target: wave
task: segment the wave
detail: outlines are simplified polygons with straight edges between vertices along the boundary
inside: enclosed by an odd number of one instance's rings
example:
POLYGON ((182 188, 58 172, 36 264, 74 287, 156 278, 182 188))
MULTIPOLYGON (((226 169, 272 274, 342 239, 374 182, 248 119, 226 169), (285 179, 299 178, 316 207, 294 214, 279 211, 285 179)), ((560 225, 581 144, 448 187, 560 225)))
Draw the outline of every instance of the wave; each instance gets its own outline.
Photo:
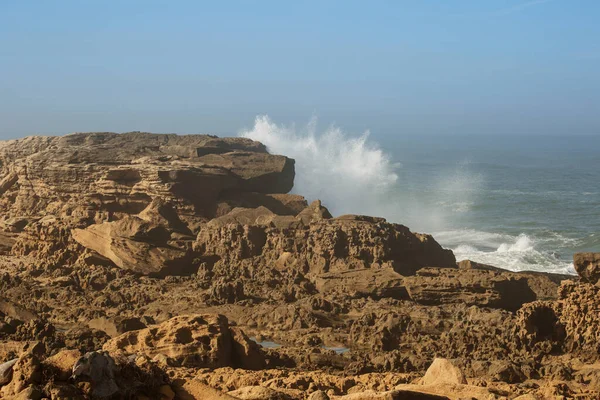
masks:
POLYGON ((458 261, 469 259, 470 260, 514 271, 521 271, 525 270, 569 274, 575 274, 572 262, 563 258, 555 249, 568 248, 573 245, 573 239, 555 233, 546 237, 537 237, 522 233, 516 236, 466 229, 433 233, 434 237, 444 246, 452 249, 458 261))
POLYGON ((381 216, 391 221, 405 224, 416 230, 428 231, 445 227, 448 213, 463 213, 469 210, 473 203, 472 198, 482 177, 467 172, 468 163, 459 165, 453 170, 431 182, 427 202, 422 194, 403 190, 399 175, 402 165, 394 160, 369 138, 369 131, 355 136, 346 134, 341 128, 332 125, 323 130, 319 130, 316 118, 311 119, 308 124, 299 127, 294 124, 288 126, 275 123, 266 115, 256 117, 253 128, 240 131, 241 136, 260 141, 274 154, 283 154, 296 160, 296 175, 293 192, 304 195, 309 201, 321 199, 334 215, 351 214, 361 214, 381 216))
POLYGON ((283 154, 296 160, 296 175, 293 192, 304 195, 309 200, 321 199, 333 211, 338 214, 375 211, 382 206, 382 196, 389 192, 399 179, 396 170, 400 165, 393 163, 389 157, 373 143, 368 141, 369 135, 368 131, 357 137, 348 137, 337 127, 331 126, 321 133, 317 132, 317 121, 314 117, 307 125, 298 129, 295 125, 289 126, 277 125, 267 116, 257 116, 253 129, 241 131, 241 136, 257 140, 265 144, 271 153, 283 154))

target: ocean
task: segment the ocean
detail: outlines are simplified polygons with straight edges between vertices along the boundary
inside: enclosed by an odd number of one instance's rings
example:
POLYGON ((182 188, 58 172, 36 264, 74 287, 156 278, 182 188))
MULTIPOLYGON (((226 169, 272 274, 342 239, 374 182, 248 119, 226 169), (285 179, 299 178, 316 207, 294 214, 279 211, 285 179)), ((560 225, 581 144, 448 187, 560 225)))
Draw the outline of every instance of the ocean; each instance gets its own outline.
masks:
POLYGON ((281 125, 264 116, 256 118, 254 127, 243 130, 239 134, 264 142, 272 153, 283 154, 296 159, 296 178, 293 192, 306 196, 308 200, 321 199, 334 216, 348 213, 381 216, 389 221, 403 224, 418 232, 430 233, 443 246, 453 250, 458 260, 468 259, 515 271, 526 270, 574 274, 572 263, 573 253, 583 251, 600 251, 600 136, 579 136, 566 134, 562 136, 488 135, 417 136, 403 132, 352 135, 335 126, 321 127, 315 119, 304 125, 281 125))

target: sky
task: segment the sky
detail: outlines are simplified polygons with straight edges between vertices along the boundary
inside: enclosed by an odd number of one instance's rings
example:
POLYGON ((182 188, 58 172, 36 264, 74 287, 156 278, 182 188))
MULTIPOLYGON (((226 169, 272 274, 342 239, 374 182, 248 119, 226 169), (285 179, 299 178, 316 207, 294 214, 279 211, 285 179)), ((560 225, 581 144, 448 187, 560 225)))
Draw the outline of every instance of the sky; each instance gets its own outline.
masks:
POLYGON ((376 136, 477 134, 482 135, 600 135, 600 2, 596 0, 489 0, 303 1, 77 0, 0 0, 0 140, 35 134, 62 134, 79 131, 144 131, 233 135, 252 125, 256 115, 266 114, 280 123, 303 123, 314 117, 358 133, 368 129, 376 136))

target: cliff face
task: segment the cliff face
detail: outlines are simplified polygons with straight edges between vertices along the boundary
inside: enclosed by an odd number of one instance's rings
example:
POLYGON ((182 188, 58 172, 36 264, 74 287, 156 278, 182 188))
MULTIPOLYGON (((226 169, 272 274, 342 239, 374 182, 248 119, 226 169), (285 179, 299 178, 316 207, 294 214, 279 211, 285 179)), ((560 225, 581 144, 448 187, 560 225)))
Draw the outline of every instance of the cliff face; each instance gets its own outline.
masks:
POLYGON ((89 133, 55 137, 33 137, 0 143, 0 398, 70 398, 109 397, 119 392, 139 398, 239 398, 324 399, 347 395, 351 398, 506 398, 527 393, 541 397, 600 392, 597 321, 589 311, 597 309, 597 254, 579 257, 585 282, 561 282, 570 277, 508 271, 471 262, 459 263, 431 237, 376 217, 348 215, 334 217, 318 200, 309 204, 302 196, 293 194, 294 161, 284 156, 269 154, 263 145, 252 140, 201 135, 178 136, 138 133, 89 133), (251 334, 263 347, 248 339, 251 334), (419 380, 431 364, 425 380, 419 380))
POLYGON ((30 255, 50 267, 76 260, 88 249, 109 260, 120 268, 151 275, 189 274, 198 270, 197 257, 217 257, 226 263, 254 257, 253 264, 265 264, 281 257, 283 252, 292 255, 290 261, 299 272, 316 275, 331 271, 384 266, 403 274, 412 273, 423 266, 454 266, 454 258, 430 237, 411 233, 407 228, 371 218, 332 218, 327 211, 312 210, 301 196, 285 194, 293 187, 294 161, 284 156, 268 154, 262 144, 243 138, 219 138, 203 135, 178 136, 141 133, 92 133, 55 137, 33 137, 0 144, 3 221, 15 231, 24 230, 16 237, 12 252, 17 255, 30 255))
POLYGON ((160 198, 170 203, 190 225, 217 216, 219 206, 226 207, 232 200, 222 200, 229 191, 243 197, 244 193, 288 193, 293 186, 294 172, 294 161, 286 157, 268 154, 262 144, 243 138, 220 138, 204 135, 177 136, 142 133, 115 134, 111 133, 70 134, 63 137, 31 137, 0 143, 0 155, 2 207, 10 216, 35 217, 49 215, 87 218, 96 222, 117 219, 122 215, 139 213, 150 204, 153 199, 160 198))
POLYGON ((166 268, 179 272, 189 267, 192 237, 202 223, 227 212, 239 204, 262 202, 281 213, 296 213, 298 208, 306 205, 302 198, 286 194, 293 187, 294 161, 286 157, 268 154, 262 144, 242 138, 221 139, 205 135, 176 136, 141 133, 91 133, 54 137, 31 137, 0 144, 0 206, 4 211, 2 217, 5 230, 23 234, 5 240, 17 240, 12 250, 15 255, 32 255, 45 265, 54 266, 74 261, 83 250, 77 243, 100 253, 122 267, 145 273, 159 272, 166 268), (126 253, 135 253, 130 258, 126 253))

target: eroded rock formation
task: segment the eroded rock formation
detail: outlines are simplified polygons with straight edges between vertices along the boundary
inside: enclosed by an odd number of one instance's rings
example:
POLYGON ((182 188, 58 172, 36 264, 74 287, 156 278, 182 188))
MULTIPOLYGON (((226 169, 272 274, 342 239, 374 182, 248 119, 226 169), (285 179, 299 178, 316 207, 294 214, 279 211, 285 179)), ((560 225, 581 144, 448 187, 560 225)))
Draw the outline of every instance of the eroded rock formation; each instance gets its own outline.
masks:
POLYGON ((374 217, 353 215, 333 216, 319 200, 309 204, 300 194, 289 194, 294 182, 294 160, 268 153, 262 144, 246 139, 195 135, 159 135, 136 132, 118 135, 111 133, 74 134, 62 137, 33 137, 0 143, 0 398, 71 399, 97 398, 178 399, 491 399, 600 398, 598 254, 575 255, 577 277, 526 272, 518 273, 465 260, 459 263, 429 235, 411 232, 409 228, 374 217))

